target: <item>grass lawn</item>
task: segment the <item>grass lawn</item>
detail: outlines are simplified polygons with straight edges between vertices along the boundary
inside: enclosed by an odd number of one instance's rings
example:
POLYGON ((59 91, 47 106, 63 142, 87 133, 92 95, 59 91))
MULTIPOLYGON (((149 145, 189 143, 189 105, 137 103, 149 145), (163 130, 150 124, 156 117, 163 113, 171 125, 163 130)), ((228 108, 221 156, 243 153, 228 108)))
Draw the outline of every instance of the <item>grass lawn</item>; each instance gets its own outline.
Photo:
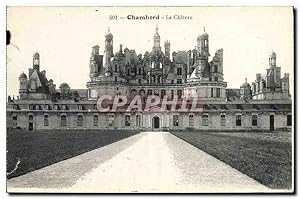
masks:
POLYGON ((219 133, 191 132, 184 131, 180 132, 170 132, 173 134, 220 160, 224 162, 243 173, 253 178, 267 187, 279 189, 290 189, 292 186, 292 145, 290 139, 278 139, 281 137, 291 137, 291 132, 278 133, 274 132, 273 135, 274 139, 265 139, 266 136, 270 136, 270 133, 240 133, 236 135, 233 133, 225 134, 227 133, 219 133))
POLYGON ((31 132, 25 131, 7 131, 7 172, 11 172, 19 160, 20 162, 17 169, 6 177, 10 178, 22 175, 27 173, 61 161, 112 143, 136 134, 139 132, 135 131, 104 131, 86 130, 82 131, 78 130, 74 131, 56 131, 31 132))

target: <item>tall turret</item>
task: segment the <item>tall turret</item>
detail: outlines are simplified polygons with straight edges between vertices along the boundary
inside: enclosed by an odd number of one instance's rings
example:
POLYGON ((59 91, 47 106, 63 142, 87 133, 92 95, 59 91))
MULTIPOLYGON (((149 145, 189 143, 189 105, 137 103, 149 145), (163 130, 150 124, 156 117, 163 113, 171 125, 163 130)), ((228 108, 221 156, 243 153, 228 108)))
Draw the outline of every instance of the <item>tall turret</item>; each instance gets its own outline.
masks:
POLYGON ((154 44, 153 49, 155 51, 160 51, 161 50, 160 43, 160 35, 158 33, 158 27, 156 24, 155 36, 154 34, 153 40, 154 44))
POLYGON ((165 41, 164 45, 165 49, 165 56, 170 59, 170 41, 165 41))
POLYGON ((38 52, 35 52, 33 56, 33 69, 37 70, 38 72, 40 69, 40 56, 38 52))
POLYGON ((209 42, 208 38, 209 38, 208 34, 205 31, 205 27, 204 29, 204 33, 203 33, 197 37, 197 62, 196 60, 197 65, 196 72, 199 77, 199 74, 201 78, 209 78, 210 76, 210 67, 208 63, 208 59, 210 55, 209 52, 209 42))
POLYGON ((204 29, 204 33, 198 36, 197 41, 197 47, 198 55, 199 55, 201 59, 205 59, 207 60, 210 55, 209 54, 209 37, 207 33, 205 31, 205 27, 204 29))
POLYGON ((106 69, 110 68, 109 67, 111 58, 114 56, 113 53, 113 36, 110 31, 110 28, 108 28, 108 32, 105 36, 105 53, 104 51, 105 57, 105 64, 104 64, 106 69))
POLYGON ((269 56, 269 68, 273 68, 276 67, 276 53, 273 51, 272 51, 269 56))
POLYGON ((19 77, 19 80, 20 84, 19 91, 20 99, 25 99, 27 96, 28 90, 27 85, 28 87, 28 82, 26 74, 23 71, 19 77))
POLYGON ((99 52, 99 46, 97 45, 92 47, 92 52, 90 58, 90 77, 93 82, 93 80, 94 78, 100 75, 104 75, 105 72, 103 66, 103 55, 100 55, 99 52))

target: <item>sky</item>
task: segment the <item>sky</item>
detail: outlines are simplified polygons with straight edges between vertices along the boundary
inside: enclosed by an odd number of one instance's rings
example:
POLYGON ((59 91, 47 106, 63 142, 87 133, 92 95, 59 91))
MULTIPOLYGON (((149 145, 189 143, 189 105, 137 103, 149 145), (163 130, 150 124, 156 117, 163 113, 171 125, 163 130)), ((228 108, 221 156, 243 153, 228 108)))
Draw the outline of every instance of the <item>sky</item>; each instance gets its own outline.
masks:
POLYGON ((203 33, 203 26, 209 37, 210 60, 217 49, 223 48, 224 52, 223 63, 224 80, 228 83, 227 88, 239 88, 247 77, 248 84, 255 80, 256 73, 265 73, 268 66, 268 58, 271 51, 277 52, 277 65, 281 67, 281 74, 290 73, 290 92, 293 93, 294 50, 293 13, 291 7, 120 7, 7 7, 7 29, 11 31, 12 37, 11 44, 7 48, 7 95, 18 95, 19 83, 18 77, 24 71, 28 76, 28 70, 32 65, 32 55, 37 51, 40 55, 40 70, 46 70, 47 79, 53 79, 58 88, 61 83, 66 82, 73 89, 86 88, 86 83, 89 79, 89 59, 92 45, 100 45, 100 54, 104 52, 104 38, 109 26, 114 38, 114 52, 118 51, 120 44, 131 49, 135 49, 138 54, 142 54, 146 51, 151 51, 153 44, 153 36, 155 32, 155 26, 158 25, 162 49, 165 40, 169 40, 171 44, 171 51, 186 50, 194 49, 198 35, 203 33), (127 15, 152 15, 160 15, 161 20, 126 20, 127 15), (161 19, 167 15, 171 16, 178 15, 191 16, 193 20, 171 20, 161 19), (109 20, 109 15, 117 15, 118 20, 109 20))

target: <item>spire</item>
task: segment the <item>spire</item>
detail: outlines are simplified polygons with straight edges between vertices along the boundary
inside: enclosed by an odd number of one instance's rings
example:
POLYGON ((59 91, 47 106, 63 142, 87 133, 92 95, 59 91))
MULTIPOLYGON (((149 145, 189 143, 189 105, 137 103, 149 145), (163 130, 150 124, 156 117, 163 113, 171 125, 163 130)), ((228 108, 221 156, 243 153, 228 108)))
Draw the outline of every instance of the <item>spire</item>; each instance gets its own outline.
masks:
POLYGON ((110 27, 108 27, 108 33, 110 33, 110 27))
POLYGON ((204 31, 205 34, 205 25, 203 29, 204 31))
POLYGON ((247 83, 247 78, 245 78, 245 83, 247 83))
POLYGON ((156 25, 156 34, 158 34, 158 25, 156 25))

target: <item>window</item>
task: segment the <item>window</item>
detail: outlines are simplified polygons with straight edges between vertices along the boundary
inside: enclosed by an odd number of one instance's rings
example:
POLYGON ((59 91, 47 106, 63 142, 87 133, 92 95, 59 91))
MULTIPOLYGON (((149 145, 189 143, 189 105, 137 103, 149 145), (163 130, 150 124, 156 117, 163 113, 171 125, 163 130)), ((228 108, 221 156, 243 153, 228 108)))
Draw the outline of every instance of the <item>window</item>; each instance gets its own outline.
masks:
POLYGON ((17 115, 13 115, 15 116, 12 116, 12 121, 13 119, 12 123, 12 126, 15 127, 17 126, 17 115))
POLYGON ((214 67, 214 72, 217 73, 218 71, 218 66, 216 64, 214 67))
POLYGON ((61 109, 64 110, 68 110, 68 109, 67 105, 63 104, 62 106, 61 104, 61 109))
POLYGON ((61 126, 63 127, 67 126, 67 120, 66 115, 61 115, 61 126))
POLYGON ((166 91, 167 90, 163 89, 161 91, 161 96, 162 96, 166 95, 166 91))
POLYGON ((174 90, 171 90, 171 97, 173 100, 174 94, 174 90))
POLYGON ((287 115, 287 126, 292 126, 292 115, 287 115))
POLYGON ((93 120, 93 126, 98 126, 98 115, 94 115, 93 120))
POLYGON ((127 115, 125 117, 125 126, 130 126, 130 117, 131 116, 127 115))
POLYGON ((53 107, 54 110, 59 110, 59 105, 55 104, 53 107))
POLYGON ((44 104, 44 109, 47 110, 51 110, 51 106, 47 104, 45 106, 44 104))
POLYGON ((129 77, 130 73, 130 69, 127 69, 127 74, 129 77))
POLYGON ((109 115, 109 116, 108 120, 109 118, 108 124, 109 122, 109 126, 113 126, 114 122, 114 115, 109 115))
POLYGON ((19 109, 18 105, 14 104, 13 107, 14 110, 18 110, 19 109))
POLYGON ((218 77, 214 77, 214 81, 218 81, 218 77))
POLYGON ((173 126, 179 126, 179 119, 178 115, 174 115, 173 118, 173 126))
POLYGON ((241 115, 239 114, 237 115, 236 116, 236 126, 241 126, 241 115))
POLYGON ((115 72, 119 71, 118 70, 118 68, 116 64, 115 66, 115 72))
POLYGON ((49 115, 44 115, 44 126, 49 126, 49 115))
POLYGON ((177 84, 181 84, 182 83, 182 79, 177 79, 177 84))
POLYGON ((78 110, 84 110, 84 105, 78 105, 78 110))
POLYGON ((141 116, 140 115, 136 115, 136 125, 137 127, 141 127, 141 116))
POLYGON ((204 126, 208 126, 208 116, 209 115, 205 114, 203 115, 202 116, 202 125, 204 126))
POLYGON ((33 115, 29 115, 29 120, 32 121, 33 119, 33 115))
POLYGON ((217 88, 216 91, 216 97, 219 98, 220 98, 220 88, 217 88))
POLYGON ((141 68, 138 69, 138 74, 141 75, 141 68))
POLYGON ((174 84, 174 80, 171 80, 171 84, 174 84))
POLYGON ((177 68, 177 75, 182 75, 182 68, 178 67, 180 68, 177 68))
POLYGON ((155 83, 156 81, 156 76, 153 75, 152 78, 152 83, 155 83))
POLYGON ((182 90, 177 90, 178 99, 179 98, 183 97, 182 96, 182 90))
POLYGON ((83 115, 78 115, 77 118, 77 126, 83 126, 83 115))
POLYGON ((225 126, 226 124, 226 115, 225 114, 221 114, 220 117, 221 117, 220 122, 221 126, 225 126))
POLYGON ((147 94, 150 95, 152 95, 152 90, 147 90, 147 94))
POLYGON ((214 92, 212 87, 211 90, 211 97, 214 97, 214 92))
POLYGON ((114 79, 115 82, 117 82, 117 76, 115 76, 114 79))
POLYGON ((160 84, 161 82, 161 76, 158 76, 157 79, 157 83, 160 84))
POLYGON ((138 83, 141 84, 141 79, 138 79, 138 83))
POLYGON ((29 106, 29 110, 35 110, 35 105, 31 104, 29 106))
POLYGON ((192 127, 194 126, 194 115, 189 115, 189 126, 192 127))
POLYGON ((257 115, 252 115, 252 126, 257 126, 257 115))

